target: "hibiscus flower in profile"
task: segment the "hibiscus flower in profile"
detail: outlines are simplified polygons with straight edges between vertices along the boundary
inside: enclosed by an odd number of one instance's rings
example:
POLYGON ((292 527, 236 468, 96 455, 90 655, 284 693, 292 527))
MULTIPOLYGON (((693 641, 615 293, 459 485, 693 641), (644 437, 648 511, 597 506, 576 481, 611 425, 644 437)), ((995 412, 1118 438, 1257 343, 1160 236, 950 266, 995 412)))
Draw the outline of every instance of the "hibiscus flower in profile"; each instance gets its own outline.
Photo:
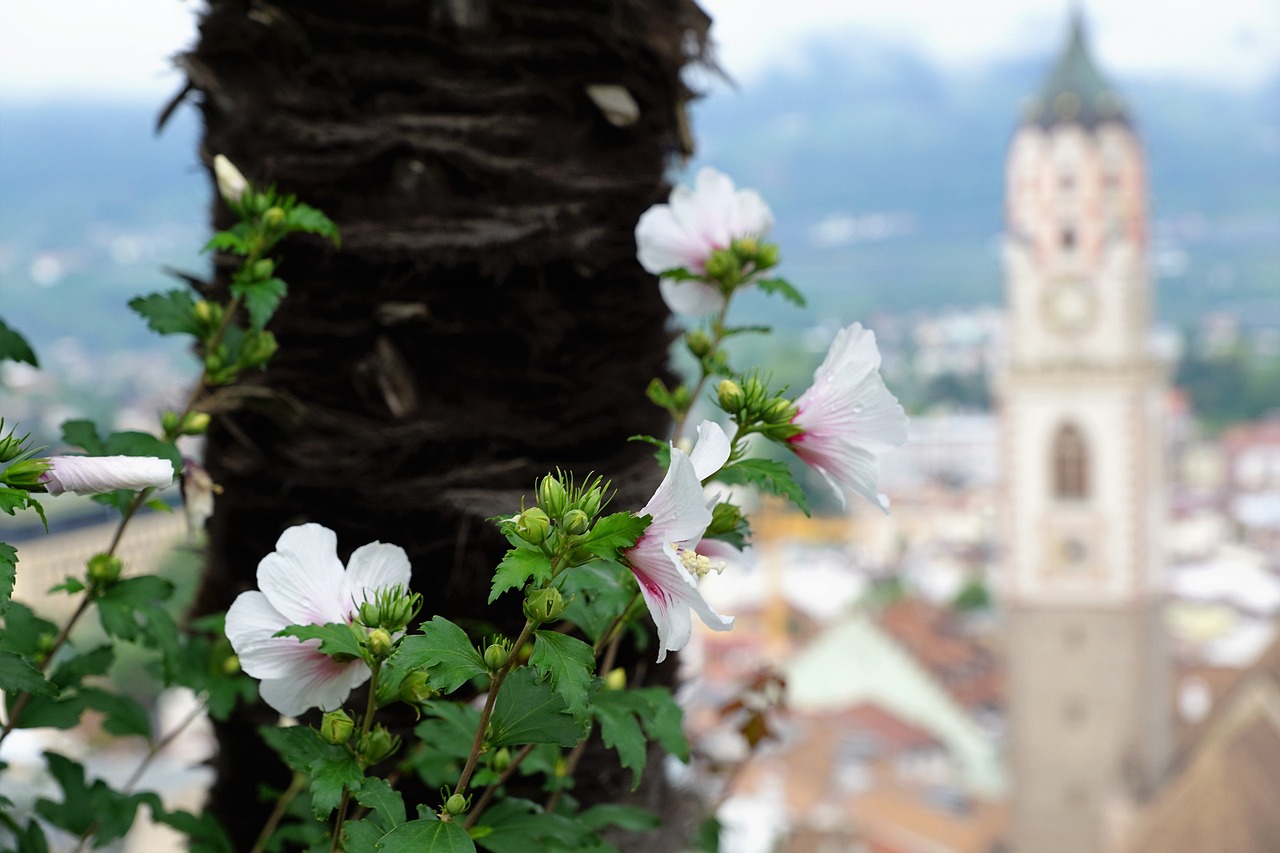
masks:
MULTIPOLYGON (((731 179, 715 169, 705 167, 696 174, 694 190, 680 185, 673 189, 668 203, 654 205, 641 216, 635 230, 638 260, 646 271, 656 275, 682 268, 695 275, 706 275, 708 261, 714 251, 729 248, 735 240, 760 239, 773 225, 773 213, 755 190, 736 190, 731 179)), ((674 312, 688 314, 705 314, 717 311, 724 305, 724 296, 716 286, 702 281, 664 278, 659 281, 663 298, 674 312)))
POLYGON ((855 323, 838 333, 825 359, 815 372, 813 385, 796 400, 797 413, 791 422, 802 431, 789 439, 790 446, 804 461, 819 471, 836 490, 843 504, 845 490, 861 494, 887 512, 889 501, 877 488, 879 455, 906 442, 908 420, 900 403, 886 387, 879 373, 881 358, 872 332, 855 323))
POLYGON ((636 578, 658 632, 658 662, 662 662, 669 651, 678 651, 686 645, 691 635, 691 610, 712 630, 723 631, 732 628, 733 619, 716 613, 698 590, 695 574, 704 574, 708 558, 697 553, 696 548, 713 516, 703 496, 702 480, 719 470, 729 458, 730 444, 722 429, 708 420, 698 428, 699 438, 690 456, 674 446, 670 452, 670 464, 662 483, 639 514, 652 516, 651 523, 633 547, 624 554, 636 578))
POLYGON ((79 495, 95 494, 122 489, 137 491, 149 488, 165 488, 174 481, 174 467, 167 459, 153 457, 119 456, 53 456, 46 460, 48 468, 40 477, 40 482, 52 496, 71 491, 79 495))
POLYGON ((297 716, 309 709, 333 710, 341 706, 352 690, 370 678, 370 669, 362 659, 339 662, 317 650, 321 641, 273 636, 288 626, 351 622, 364 602, 374 600, 378 592, 393 587, 407 588, 411 571, 406 553, 398 546, 376 542, 362 546, 353 553, 345 569, 337 556, 337 534, 319 524, 309 523, 287 529, 278 539, 275 550, 260 562, 257 573, 259 591, 242 592, 228 609, 225 631, 244 672, 261 680, 260 694, 264 702, 285 716, 297 716))

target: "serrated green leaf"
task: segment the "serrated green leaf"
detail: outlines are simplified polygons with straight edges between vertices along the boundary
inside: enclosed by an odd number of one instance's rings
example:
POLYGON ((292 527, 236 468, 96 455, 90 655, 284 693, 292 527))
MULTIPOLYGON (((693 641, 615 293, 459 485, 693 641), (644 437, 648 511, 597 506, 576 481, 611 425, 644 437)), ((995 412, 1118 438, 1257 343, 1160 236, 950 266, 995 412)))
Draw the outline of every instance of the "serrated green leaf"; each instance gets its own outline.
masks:
POLYGON ((401 641, 396 651, 390 658, 396 666, 406 672, 422 668, 427 671, 429 686, 447 695, 475 676, 487 674, 489 670, 463 630, 443 617, 437 616, 419 627, 420 634, 407 637, 401 641))
POLYGON ((11 516, 15 516, 17 510, 25 509, 28 501, 28 494, 25 490, 6 487, 0 487, 0 510, 11 516))
POLYGON ((348 659, 362 657, 362 649, 350 625, 343 623, 328 623, 324 625, 300 625, 288 626, 272 636, 281 637, 295 637, 301 640, 320 639, 318 651, 331 656, 344 656, 348 659))
POLYGON ((581 722, 585 724, 587 717, 587 703, 595 673, 595 655, 591 646, 573 637, 553 631, 540 630, 535 632, 536 639, 529 663, 537 670, 550 678, 554 690, 564 701, 568 711, 581 722))
POLYGON ((139 805, 146 804, 153 812, 162 810, 158 796, 152 793, 122 794, 113 790, 101 780, 96 780, 90 785, 86 783, 83 767, 59 754, 46 751, 45 760, 49 771, 61 787, 63 799, 57 803, 43 797, 36 802, 35 811, 55 826, 77 836, 92 830, 95 846, 103 847, 123 837, 132 825, 139 805))
POLYGON ((431 716, 417 725, 414 730, 415 735, 420 741, 431 744, 433 750, 454 758, 464 759, 468 756, 480 718, 480 711, 460 703, 441 701, 434 701, 424 705, 424 711, 431 716))
POLYGON ((329 754, 316 759, 309 766, 311 802, 312 810, 317 820, 324 821, 341 802, 343 792, 349 789, 353 791, 360 787, 364 779, 363 771, 353 756, 343 749, 336 754, 329 754))
POLYGON ((527 800, 509 797, 486 811, 477 826, 490 830, 483 836, 475 836, 478 845, 494 853, 527 853, 533 849, 543 853, 560 853, 590 849, 598 839, 578 821, 559 814, 544 813, 540 807, 527 800))
POLYGON ((378 849, 377 845, 386 832, 371 820, 364 819, 357 821, 345 820, 342 829, 343 845, 342 850, 349 851, 374 851, 378 849))
POLYGON ((420 819, 400 825, 384 836, 378 844, 377 850, 383 853, 474 853, 475 845, 465 829, 457 822, 426 819, 420 819))
POLYGON ((0 319, 0 362, 11 361, 28 364, 34 367, 38 367, 38 361, 33 349, 23 336, 0 319))
POLYGON ((277 277, 272 279, 245 284, 231 284, 231 291, 234 295, 241 296, 249 315, 250 324, 253 329, 261 331, 273 315, 287 293, 287 284, 277 277))
POLYGON ((713 480, 729 484, 750 484, 769 492, 789 499, 807 516, 811 514, 805 493, 791 475, 790 470, 785 463, 772 460, 752 458, 736 462, 722 468, 713 476, 713 480))
POLYGON ((648 526, 652 520, 651 516, 637 516, 628 512, 621 512, 612 514, 598 520, 582 543, 582 547, 594 555, 602 559, 612 559, 617 557, 619 551, 632 547, 648 526))
POLYGON ((538 678, 531 669, 522 667, 513 671, 503 682, 497 696, 491 720, 491 735, 487 742, 494 748, 515 744, 552 743, 567 747, 576 745, 586 734, 585 727, 567 712, 565 701, 554 691, 550 683, 538 678))
POLYGON ((104 714, 103 726, 108 732, 119 736, 138 735, 149 738, 151 734, 151 726, 149 714, 141 705, 129 697, 90 687, 82 687, 78 690, 77 697, 86 707, 94 709, 104 714))
POLYGON ((407 818, 403 797, 400 792, 393 789, 385 779, 374 777, 367 777, 362 780, 358 788, 353 790, 356 800, 365 807, 371 809, 382 832, 386 832, 405 822, 407 818))
POLYGON ((759 281, 755 284, 764 292, 770 294, 776 294, 781 296, 786 300, 800 307, 806 307, 806 300, 798 290, 786 280, 781 278, 773 278, 759 281))
POLYGON ((4 616, 9 608, 16 581, 17 551, 15 547, 0 541, 0 616, 4 616))
POLYGON ((650 737, 657 740, 660 746, 668 753, 687 763, 689 759, 689 747, 683 728, 683 713, 669 689, 663 687, 656 686, 633 689, 629 692, 643 699, 648 704, 647 712, 642 715, 643 724, 650 737))
POLYGON ((108 635, 127 640, 148 640, 155 646, 164 648, 173 653, 177 651, 177 630, 171 615, 159 605, 171 597, 174 587, 170 582, 155 576, 140 576, 119 581, 104 590, 97 601, 100 624, 108 635))
POLYGON ((558 583, 567 602, 562 619, 580 627, 592 642, 598 642, 602 633, 612 624, 616 616, 628 605, 635 588, 630 569, 615 561, 597 561, 573 568, 559 575, 558 583))
POLYGON ((59 689, 50 682, 23 656, 3 650, 0 654, 0 688, 6 695, 24 693, 47 696, 56 696, 59 689))
POLYGON ((316 234, 330 238, 337 247, 339 243, 339 236, 337 226, 326 216, 320 211, 305 204, 299 203, 288 209, 284 223, 286 228, 291 231, 302 231, 316 234))
POLYGON ((31 658, 35 657, 40 650, 43 637, 51 641, 58 631, 58 626, 53 623, 38 616, 26 605, 20 602, 14 601, 5 615, 5 630, 0 632, 0 650, 12 652, 31 658))
POLYGON ((234 853, 234 847, 230 838, 215 818, 207 811, 198 815, 179 810, 170 812, 152 810, 152 817, 156 822, 167 825, 187 836, 186 853, 234 853))
POLYGON ((578 815, 578 819, 586 826, 597 831, 609 826, 615 826, 628 831, 638 832, 653 829, 661 825, 661 820, 654 814, 642 808, 619 804, 602 804, 586 809, 578 815))
POLYGON ((639 786, 646 759, 646 739, 637 716, 638 706, 626 691, 606 691, 599 692, 591 706, 591 713, 600 725, 601 737, 606 746, 617 752, 621 766, 633 772, 632 790, 639 786))
POLYGON ((540 582, 549 579, 551 574, 550 559, 542 552, 526 546, 513 548, 507 552, 502 561, 496 569, 488 602, 492 603, 505 591, 515 588, 522 588, 531 577, 540 582))
POLYGON ((217 232, 202 249, 201 251, 220 250, 242 255, 249 254, 248 238, 252 231, 251 225, 244 222, 238 222, 228 230, 217 232))
POLYGON ((179 334, 188 334, 199 337, 200 328, 194 316, 195 300, 189 290, 176 289, 162 293, 155 293, 130 300, 128 306, 145 319, 149 328, 160 335, 179 334))
POLYGON ((303 726, 275 727, 259 727, 259 733, 267 743, 280 757, 291 770, 305 773, 313 762, 343 752, 342 748, 326 743, 313 728, 303 726))

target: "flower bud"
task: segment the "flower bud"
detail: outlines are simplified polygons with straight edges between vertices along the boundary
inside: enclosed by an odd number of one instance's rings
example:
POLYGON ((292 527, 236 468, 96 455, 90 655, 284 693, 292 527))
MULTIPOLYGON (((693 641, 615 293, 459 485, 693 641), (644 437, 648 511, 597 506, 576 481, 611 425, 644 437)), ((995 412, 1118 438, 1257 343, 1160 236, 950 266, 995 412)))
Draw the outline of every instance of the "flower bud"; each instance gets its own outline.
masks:
POLYGON ((761 245, 759 250, 756 254, 755 262, 758 270, 763 270, 771 268, 777 265, 779 258, 779 250, 777 244, 766 243, 761 245))
POLYGON ((367 647, 371 655, 376 659, 384 659, 390 656, 395 647, 390 633, 382 628, 376 628, 369 632, 367 640, 367 647))
POLYGON ((753 237, 747 237, 732 241, 731 247, 735 254, 744 262, 749 262, 755 259, 760 249, 760 245, 757 239, 753 237))
POLYGON ((457 816, 466 812, 470 804, 469 798, 457 793, 453 793, 447 800, 445 804, 445 810, 451 815, 457 816))
POLYGON ((740 273, 740 263, 731 250, 716 249, 707 260, 705 266, 707 277, 727 285, 736 284, 740 273))
POLYGON ((279 347, 274 335, 270 332, 263 331, 247 337, 241 349, 241 358, 244 364, 251 366, 263 365, 274 355, 279 347))
POLYGON ((201 324, 208 327, 216 326, 221 320, 223 313, 220 306, 214 304, 206 300, 202 299, 195 302, 193 313, 196 320, 201 324))
POLYGON ((181 434, 186 435, 200 435, 207 431, 211 419, 209 413, 193 411, 188 413, 181 425, 181 434))
POLYGON ((351 737, 355 729, 354 720, 343 710, 339 709, 325 713, 322 719, 320 730, 321 737, 328 743, 335 745, 345 744, 351 737))
POLYGON ((704 330, 700 329, 695 329, 687 333, 685 337, 686 344, 690 352, 697 358, 701 358, 707 355, 711 350, 711 340, 704 330))
POLYGON ((510 766, 512 758, 510 750, 506 747, 502 747, 493 754, 491 760, 492 769, 500 773, 504 771, 510 766))
POLYGON ((286 216, 284 210, 277 206, 273 206, 265 211, 262 216, 263 223, 272 227, 277 226, 284 222, 286 216))
POLYGON ((487 647, 483 654, 483 659, 485 664, 491 672, 496 672, 506 665, 509 658, 510 650, 508 646, 500 642, 494 642, 487 647))
POLYGON ((538 483, 538 505, 551 518, 559 518, 564 512, 567 502, 567 493, 559 478, 548 474, 538 483))
POLYGON ((604 687, 608 690, 621 690, 625 688, 626 684, 626 673, 623 668, 619 667, 609 672, 605 679, 604 687))
POLYGON ((399 748, 399 738, 392 736, 388 730, 382 725, 378 725, 360 738, 358 745, 358 751, 368 764, 374 764, 393 754, 399 748))
POLYGON ((80 457, 57 456, 47 459, 48 469, 40 479, 50 494, 57 495, 70 491, 83 495, 123 489, 138 491, 149 488, 163 488, 169 486, 174 478, 173 466, 168 459, 151 457, 119 456, 80 457))
POLYGON ((571 535, 579 535, 586 532, 590 526, 590 518, 583 510, 574 508, 570 510, 565 514, 563 522, 564 530, 571 535))
POLYGON ((268 258, 256 260, 252 267, 251 272, 253 280, 258 281, 264 281, 271 278, 274 272, 275 266, 273 261, 268 258))
POLYGON ((515 518, 515 532, 522 539, 531 544, 539 545, 546 541, 550 528, 550 520, 546 512, 537 506, 526 510, 515 518))
POLYGON ((219 154, 214 157, 214 171, 218 189, 223 198, 232 203, 239 203, 249 188, 248 182, 244 176, 226 156, 219 154))
POLYGON ((11 434, 0 439, 0 462, 7 462, 15 458, 22 453, 23 447, 23 440, 15 435, 11 434))
POLYGON ((719 406, 728 413, 736 414, 742 410, 745 402, 745 396, 742 388, 737 383, 730 379, 725 379, 720 382, 717 391, 719 406))
POLYGON ((179 421, 177 413, 171 410, 166 410, 161 416, 161 424, 163 432, 167 436, 171 436, 176 435, 179 431, 179 421))
POLYGON ((791 401, 784 398, 776 398, 769 403, 762 414, 763 419, 770 423, 788 423, 795 415, 795 409, 791 401))
POLYGON ((411 704, 420 704, 433 698, 438 694, 428 686, 428 676, 426 672, 421 670, 415 670, 407 674, 400 686, 399 695, 401 700, 411 704))
POLYGON ((558 619, 564 611, 564 603, 561 593, 555 588, 535 589, 529 593, 524 603, 523 608, 524 615, 535 624, 540 624, 558 619))
POLYGON ((241 671, 238 655, 232 654, 222 660, 219 668, 224 675, 235 675, 241 671))
MULTIPOLYGON (((36 486, 42 483, 49 487, 49 476, 52 469, 51 460, 30 458, 9 465, 0 474, 0 481, 11 486, 36 486)), ((50 495, 62 493, 49 488, 50 495)))
POLYGON ((96 586, 109 585, 119 579, 123 566, 122 561, 115 555, 104 553, 99 553, 90 558, 87 565, 87 574, 91 585, 96 586))
POLYGON ((588 519, 593 518, 599 513, 604 498, 603 489, 598 486, 585 490, 575 503, 575 507, 587 515, 588 519))

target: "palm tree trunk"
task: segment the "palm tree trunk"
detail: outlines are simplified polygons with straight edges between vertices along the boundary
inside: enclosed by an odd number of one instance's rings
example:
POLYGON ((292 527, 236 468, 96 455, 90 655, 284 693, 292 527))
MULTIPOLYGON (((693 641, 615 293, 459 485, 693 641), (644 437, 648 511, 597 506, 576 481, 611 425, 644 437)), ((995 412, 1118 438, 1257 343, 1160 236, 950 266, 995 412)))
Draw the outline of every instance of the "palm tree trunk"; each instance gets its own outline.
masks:
MULTIPOLYGON (((266 372, 245 380, 245 406, 215 418, 207 446, 207 466, 225 491, 209 524, 210 559, 198 606, 204 611, 225 609, 239 592, 254 585, 255 566, 286 526, 308 519, 334 528, 346 550, 377 539, 406 547, 428 610, 465 623, 493 615, 484 605, 490 574, 505 545, 485 519, 515 510, 537 476, 555 467, 603 473, 622 486, 618 507, 640 507, 658 478, 647 448, 625 440, 635 432, 664 433, 666 417, 643 398, 647 381, 666 372, 667 314, 653 281, 636 264, 633 227, 642 210, 665 195, 664 169, 671 155, 687 152, 681 68, 702 56, 708 21, 692 0, 433 0, 277 0, 210 0, 195 49, 181 58, 205 119, 202 157, 226 154, 255 182, 272 182, 327 212, 342 229, 340 252, 302 238, 287 244, 279 269, 292 291, 272 323, 281 351, 266 372), (622 86, 638 105, 638 116, 606 115, 585 88, 597 84, 622 86)), ((253 743, 252 726, 265 721, 259 708, 222 726, 219 777, 210 806, 246 850, 266 815, 254 791, 261 780, 288 782, 253 743)), ((630 778, 613 771, 602 798, 620 796, 630 778)), ((227 225, 229 213, 215 200, 214 225, 227 225)), ((674 669, 641 676, 670 683, 674 669)))

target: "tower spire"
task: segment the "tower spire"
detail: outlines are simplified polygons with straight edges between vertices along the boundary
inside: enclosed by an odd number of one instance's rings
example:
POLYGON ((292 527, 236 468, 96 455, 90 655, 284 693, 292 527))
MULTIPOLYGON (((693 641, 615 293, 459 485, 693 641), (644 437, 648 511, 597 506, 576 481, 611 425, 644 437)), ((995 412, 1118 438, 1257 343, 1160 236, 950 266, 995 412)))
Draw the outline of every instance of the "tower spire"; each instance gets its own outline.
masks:
POLYGON ((1089 129, 1107 121, 1128 123, 1124 105, 1114 89, 1098 70, 1089 50, 1083 11, 1080 3, 1074 2, 1071 7, 1067 43, 1040 92, 1033 102, 1026 119, 1027 123, 1036 123, 1045 128, 1062 123, 1078 123, 1089 129))

